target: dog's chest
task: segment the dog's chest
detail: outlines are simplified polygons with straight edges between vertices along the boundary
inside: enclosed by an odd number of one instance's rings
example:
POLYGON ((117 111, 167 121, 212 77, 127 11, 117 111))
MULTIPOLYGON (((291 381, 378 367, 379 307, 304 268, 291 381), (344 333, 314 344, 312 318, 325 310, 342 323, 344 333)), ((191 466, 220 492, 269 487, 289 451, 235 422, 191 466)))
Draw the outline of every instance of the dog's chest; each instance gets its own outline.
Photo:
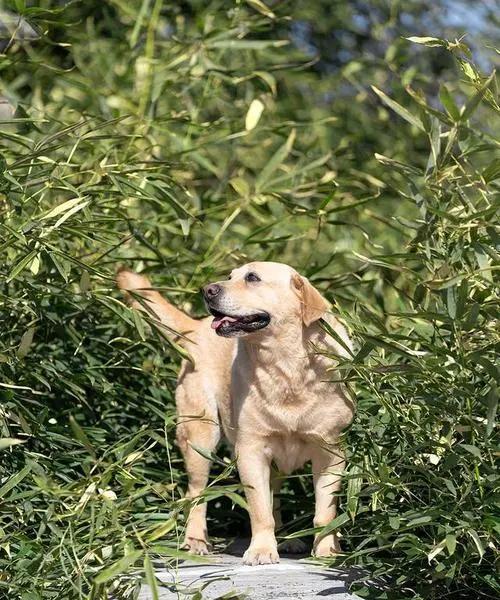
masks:
POLYGON ((341 425, 348 423, 344 393, 339 384, 330 382, 332 375, 328 369, 332 363, 321 356, 303 353, 292 360, 284 361, 278 357, 274 359, 253 361, 248 360, 243 347, 233 364, 232 393, 234 422, 237 429, 244 433, 267 436, 292 436, 292 440, 303 440, 308 443, 314 439, 331 440, 336 437, 341 425))
POLYGON ((289 387, 277 388, 271 396, 259 398, 260 412, 268 428, 278 434, 297 436, 308 436, 320 431, 324 432, 329 428, 332 421, 328 404, 328 398, 322 387, 315 382, 298 382, 295 387, 289 387))
POLYGON ((311 458, 310 454, 310 444, 296 435, 290 435, 278 434, 269 437, 267 446, 270 457, 276 464, 279 470, 284 473, 288 474, 300 468, 311 458))
POLYGON ((241 378, 236 385, 236 409, 238 416, 238 427, 250 428, 263 433, 289 436, 307 436, 319 431, 321 436, 326 434, 328 429, 333 427, 334 411, 328 397, 333 390, 315 371, 300 371, 287 373, 286 377, 276 376, 268 370, 250 381, 241 378))

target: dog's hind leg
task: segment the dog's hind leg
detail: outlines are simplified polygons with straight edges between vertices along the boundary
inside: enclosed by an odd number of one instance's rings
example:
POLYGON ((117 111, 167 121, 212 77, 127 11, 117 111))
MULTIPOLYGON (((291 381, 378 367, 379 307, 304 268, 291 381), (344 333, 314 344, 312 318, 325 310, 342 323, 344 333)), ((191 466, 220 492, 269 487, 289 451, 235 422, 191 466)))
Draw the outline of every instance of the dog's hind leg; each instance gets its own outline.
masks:
POLYGON ((200 495, 207 486, 211 461, 202 454, 210 454, 215 451, 220 438, 220 428, 216 406, 205 399, 201 403, 198 397, 204 393, 201 384, 195 391, 192 386, 180 384, 176 393, 176 399, 178 415, 177 436, 177 441, 183 455, 188 477, 188 488, 186 496, 192 501, 186 526, 183 547, 195 554, 207 554, 210 549, 206 520, 206 503, 200 495), (193 396, 193 392, 197 392, 197 396, 193 396))
MULTIPOLYGON (((342 449, 336 445, 332 445, 329 449, 317 448, 312 458, 315 493, 315 506, 314 527, 324 527, 337 516, 337 496, 341 486, 341 476, 345 466, 345 458, 342 449)), ((314 541, 313 554, 317 557, 324 557, 333 556, 341 550, 335 533, 330 533, 325 536, 317 534, 314 541)))

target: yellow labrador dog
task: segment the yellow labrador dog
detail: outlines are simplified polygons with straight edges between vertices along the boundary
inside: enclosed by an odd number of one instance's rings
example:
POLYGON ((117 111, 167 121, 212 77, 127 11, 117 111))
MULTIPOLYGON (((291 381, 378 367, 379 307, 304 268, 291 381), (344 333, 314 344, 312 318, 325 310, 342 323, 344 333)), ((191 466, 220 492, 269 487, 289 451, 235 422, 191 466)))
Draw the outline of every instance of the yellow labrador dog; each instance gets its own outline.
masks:
MULTIPOLYGON (((210 464, 194 447, 199 447, 211 452, 215 450, 222 432, 234 447, 241 480, 244 486, 250 513, 252 536, 251 543, 243 558, 243 563, 252 565, 274 563, 279 560, 275 530, 281 523, 278 506, 274 505, 271 491, 278 492, 280 479, 272 468, 272 461, 282 473, 288 474, 312 460, 315 494, 314 527, 326 526, 336 515, 336 498, 345 461, 338 443, 341 431, 352 422, 354 408, 343 387, 332 374, 332 360, 324 356, 324 351, 346 358, 351 346, 345 329, 329 311, 329 304, 313 286, 290 266, 272 262, 253 262, 232 271, 228 280, 210 284, 203 288, 204 299, 212 317, 195 320, 173 306, 154 290, 146 278, 126 270, 118 272, 117 281, 121 289, 135 292, 143 298, 142 303, 134 301, 135 306, 150 313, 169 329, 182 334, 177 340, 189 351, 194 363, 183 361, 176 391, 178 417, 177 440, 183 454, 189 479, 188 498, 197 498, 207 486, 210 464), (320 325, 321 320, 326 321, 343 343, 336 342, 320 325)), ((185 547, 198 554, 207 554, 209 547, 206 523, 206 503, 194 504, 186 526, 185 547)), ((318 557, 330 556, 339 550, 335 533, 315 537, 313 552, 318 557)))

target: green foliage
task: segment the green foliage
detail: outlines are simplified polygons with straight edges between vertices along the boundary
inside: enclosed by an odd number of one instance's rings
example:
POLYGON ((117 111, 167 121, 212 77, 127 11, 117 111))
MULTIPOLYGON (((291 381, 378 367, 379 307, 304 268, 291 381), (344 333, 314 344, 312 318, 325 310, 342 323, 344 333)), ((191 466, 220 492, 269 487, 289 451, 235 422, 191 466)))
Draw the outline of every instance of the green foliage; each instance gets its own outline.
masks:
MULTIPOLYGON (((420 122, 428 136, 429 154, 425 168, 416 168, 379 155, 381 163, 395 169, 401 176, 394 189, 401 197, 411 198, 420 211, 416 218, 405 222, 414 234, 404 253, 371 255, 365 273, 386 272, 396 295, 391 310, 360 305, 347 317, 362 343, 350 366, 356 374, 352 379, 359 382, 359 419, 348 440, 354 445, 350 476, 362 480, 353 496, 360 501, 354 517, 357 543, 350 560, 358 556, 362 564, 376 563, 379 574, 395 573, 397 583, 408 591, 416 572, 409 572, 409 564, 419 572, 418 597, 439 597, 439 584, 455 583, 464 598, 495 592, 493 557, 495 533, 495 494, 498 482, 492 441, 498 398, 498 368, 495 364, 498 348, 498 291, 496 279, 498 238, 495 199, 498 190, 489 175, 497 161, 498 144, 486 132, 471 128, 466 117, 469 107, 476 105, 478 96, 491 99, 494 111, 499 111, 490 92, 492 78, 484 78, 474 71, 475 85, 463 108, 445 114, 426 108, 421 97, 417 102, 423 109, 420 122), (394 564, 394 556, 403 560, 394 564)), ((415 118, 387 97, 381 96, 399 115, 416 125, 415 118)))
MULTIPOLYGON (((331 2, 274 4, 257 1, 164 3, 159 0, 61 3, 45 1, 32 8, 19 1, 14 6, 34 27, 34 37, 15 35, 3 48, 1 93, 16 109, 15 118, 5 117, 0 129, 0 308, 0 453, 0 596, 11 598, 134 598, 142 580, 157 588, 152 565, 159 558, 171 565, 186 555, 179 547, 184 521, 184 470, 173 440, 175 414, 172 397, 179 354, 147 325, 147 320, 128 309, 114 289, 114 272, 119 262, 147 272, 179 306, 202 315, 198 287, 248 259, 277 259, 294 265, 335 301, 356 342, 355 357, 340 367, 358 398, 358 415, 345 440, 349 459, 338 522, 346 552, 339 562, 360 565, 367 577, 388 576, 388 586, 356 584, 357 593, 382 598, 487 598, 499 595, 493 565, 498 526, 494 513, 497 480, 493 449, 498 393, 498 185, 497 92, 495 75, 486 76, 475 66, 465 43, 426 36, 404 23, 427 16, 427 3, 409 2, 405 13, 395 4, 374 2, 370 25, 363 33, 358 22, 365 4, 336 2, 335 24, 331 23, 331 2)), ((232 464, 221 458, 206 497, 222 504, 210 517, 213 532, 239 529, 244 503, 232 464)), ((305 474, 292 480, 281 501, 294 526, 280 533, 295 536, 311 528, 310 478, 305 474)))

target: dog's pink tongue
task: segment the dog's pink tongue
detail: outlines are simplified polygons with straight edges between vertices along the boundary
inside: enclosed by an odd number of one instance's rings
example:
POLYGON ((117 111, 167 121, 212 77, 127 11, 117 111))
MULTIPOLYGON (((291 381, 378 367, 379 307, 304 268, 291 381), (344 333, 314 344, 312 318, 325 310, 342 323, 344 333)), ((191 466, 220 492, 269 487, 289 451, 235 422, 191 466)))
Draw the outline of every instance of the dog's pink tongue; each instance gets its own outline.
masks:
POLYGON ((215 317, 211 323, 211 327, 216 330, 221 326, 222 326, 224 322, 236 322, 237 320, 238 319, 229 316, 226 316, 222 317, 215 317))

